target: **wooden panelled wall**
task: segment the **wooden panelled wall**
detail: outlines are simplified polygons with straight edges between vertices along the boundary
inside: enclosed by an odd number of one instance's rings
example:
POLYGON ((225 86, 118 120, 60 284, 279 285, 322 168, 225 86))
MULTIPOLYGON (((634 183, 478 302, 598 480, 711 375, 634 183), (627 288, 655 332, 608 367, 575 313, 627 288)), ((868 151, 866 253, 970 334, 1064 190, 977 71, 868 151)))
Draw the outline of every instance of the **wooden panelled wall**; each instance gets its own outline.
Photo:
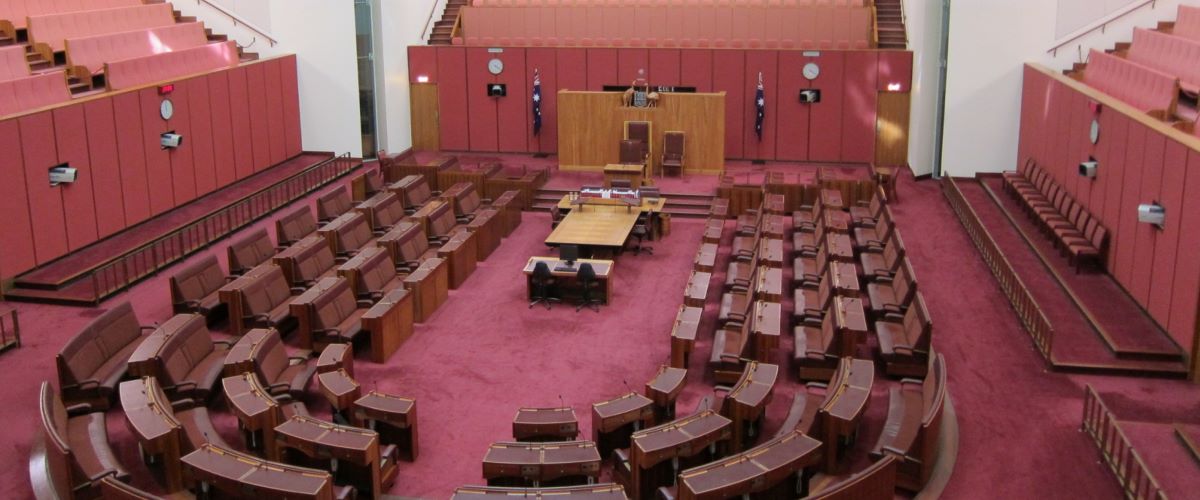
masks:
POLYGON ((235 68, 174 82, 174 91, 168 96, 174 105, 174 116, 168 121, 159 117, 162 98, 154 87, 85 99, 46 110, 0 119, 0 236, 0 275, 6 280, 281 162, 301 152, 300 115, 295 55, 248 63, 235 68), (79 171, 75 184, 50 187, 47 169, 66 162, 79 171), (160 147, 160 134, 172 130, 184 137, 180 148, 168 151, 160 147))
POLYGON ((628 121, 646 121, 652 123, 650 164, 656 176, 660 171, 665 131, 682 131, 686 133, 684 167, 686 172, 717 174, 723 172, 724 94, 664 94, 657 108, 635 108, 622 106, 623 94, 614 92, 581 92, 563 91, 558 94, 559 107, 562 111, 559 126, 560 145, 559 162, 565 168, 602 169, 604 165, 619 162, 619 144, 623 137, 624 123, 628 121))
POLYGON ((1200 220, 1200 139, 1176 131, 1120 102, 1046 68, 1034 65, 1025 67, 1018 162, 1034 157, 1070 194, 1100 219, 1111 235, 1107 270, 1189 354, 1196 348, 1198 302, 1200 298, 1200 220), (1163 230, 1137 221, 1137 205, 1156 201, 1165 207, 1167 218, 1163 230), (1093 157, 1099 162, 1097 178, 1089 179, 1078 175, 1078 164, 1093 157), (1099 142, 1093 146, 1089 138, 1091 122, 1097 115, 1100 123, 1099 142), (1093 110, 1099 104, 1098 116, 1093 110))
MULTIPOLYGON (((414 129, 438 129, 441 149, 453 151, 557 153, 557 91, 562 90, 601 91, 605 85, 629 85, 643 68, 652 85, 695 87, 700 92, 726 92, 725 157, 769 160, 866 163, 877 160, 877 153, 885 157, 898 157, 894 136, 882 143, 886 151, 879 150, 880 107, 902 101, 905 117, 911 84, 912 53, 907 51, 843 50, 814 51, 741 49, 593 48, 409 46, 409 72, 412 84, 423 82, 437 84, 437 120, 433 123, 414 123, 414 129), (543 124, 540 135, 533 135, 530 96, 535 68, 541 72, 543 124), (763 75, 766 104, 763 136, 760 141, 753 130, 756 112, 753 101, 759 71, 763 75), (799 91, 810 87, 822 90, 821 104, 800 104, 799 91), (812 61, 821 67, 820 76, 811 83, 802 76, 803 66, 812 61), (488 83, 506 83, 507 97, 487 97, 488 83), (503 60, 505 69, 499 76, 489 73, 486 65, 491 58, 503 60), (890 92, 904 97, 879 98, 890 92)), ((907 134, 908 122, 892 122, 907 134)), ((894 107, 888 117, 897 116, 894 107)))

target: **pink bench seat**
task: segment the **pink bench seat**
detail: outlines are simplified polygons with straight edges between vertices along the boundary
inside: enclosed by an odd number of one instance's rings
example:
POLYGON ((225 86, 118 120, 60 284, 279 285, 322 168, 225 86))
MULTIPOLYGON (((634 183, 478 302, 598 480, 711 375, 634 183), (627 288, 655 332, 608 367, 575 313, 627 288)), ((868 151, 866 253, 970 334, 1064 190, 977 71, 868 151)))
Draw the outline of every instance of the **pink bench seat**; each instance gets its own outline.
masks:
POLYGON ((138 58, 109 62, 105 65, 106 81, 110 90, 118 90, 158 82, 166 81, 183 76, 236 66, 240 62, 236 44, 231 40, 172 52, 166 52, 138 58))
POLYGON ((1144 112, 1155 110, 1165 110, 1169 116, 1173 112, 1178 96, 1179 84, 1177 78, 1126 59, 1092 49, 1084 77, 1084 83, 1125 102, 1144 112))
POLYGON ((0 48, 0 81, 4 81, 22 78, 30 76, 30 69, 27 62, 26 55, 26 51, 25 46, 15 45, 13 46, 0 48))
POLYGON ((1200 42, 1140 28, 1136 28, 1128 56, 1130 60, 1159 71, 1179 77, 1181 86, 1186 91, 1195 94, 1200 87, 1200 42))
POLYGON ((168 3, 135 6, 36 16, 30 16, 28 24, 30 41, 36 44, 45 44, 53 53, 65 50, 65 41, 70 38, 77 38, 173 25, 175 21, 172 5, 168 3))
POLYGON ((203 23, 192 22, 134 31, 130 31, 78 38, 66 39, 67 65, 80 76, 102 72, 105 62, 132 59, 162 53, 194 48, 208 43, 203 23))
POLYGON ((1172 33, 1173 35, 1193 40, 1200 41, 1200 7, 1180 5, 1178 8, 1177 18, 1172 33))
POLYGON ((64 71, 56 71, 18 79, 0 82, 0 117, 23 112, 71 100, 71 96, 64 71))
MULTIPOLYGON (((8 23, 12 29, 26 29, 27 17, 91 10, 143 5, 143 0, 0 0, 0 24, 8 23)), ((7 33, 11 35, 16 33, 7 33)))

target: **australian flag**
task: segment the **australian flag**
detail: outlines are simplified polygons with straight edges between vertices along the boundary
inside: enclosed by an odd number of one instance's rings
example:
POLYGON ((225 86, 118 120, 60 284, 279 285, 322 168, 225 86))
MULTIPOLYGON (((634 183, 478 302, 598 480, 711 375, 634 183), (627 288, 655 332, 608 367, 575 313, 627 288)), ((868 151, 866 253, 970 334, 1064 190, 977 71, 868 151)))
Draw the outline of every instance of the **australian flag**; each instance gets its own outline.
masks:
POLYGON ((540 71, 535 69, 533 84, 532 98, 533 130, 534 135, 538 135, 542 125, 541 100, 541 92, 540 71))
POLYGON ((758 138, 761 142, 762 137, 764 117, 765 117, 765 95, 761 71, 758 75, 758 80, 755 98, 756 115, 755 126, 755 131, 758 138))

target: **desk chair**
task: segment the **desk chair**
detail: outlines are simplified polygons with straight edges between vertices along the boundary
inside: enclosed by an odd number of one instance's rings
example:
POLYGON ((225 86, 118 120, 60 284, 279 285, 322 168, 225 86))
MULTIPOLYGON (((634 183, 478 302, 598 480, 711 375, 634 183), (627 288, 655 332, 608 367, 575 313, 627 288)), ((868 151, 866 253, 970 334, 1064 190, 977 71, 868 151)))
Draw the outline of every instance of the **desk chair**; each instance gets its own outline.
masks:
POLYGON ((563 220, 565 216, 562 211, 557 204, 551 207, 551 228, 553 229, 557 227, 559 223, 563 220))
POLYGON ((648 246, 644 245, 644 241, 650 238, 650 225, 651 215, 643 213, 638 218, 630 234, 631 240, 636 238, 636 244, 633 248, 635 255, 639 255, 643 252, 653 255, 653 248, 648 246))
POLYGON ((535 264, 532 277, 533 293, 529 308, 532 309, 534 305, 540 304, 544 304, 547 310, 551 309, 553 303, 561 303, 561 299, 552 296, 550 291, 556 280, 552 275, 549 266, 544 262, 540 261, 535 264))
POLYGON ((633 187, 632 182, 628 179, 613 179, 611 182, 611 187, 615 189, 632 189, 633 187))
POLYGON ((593 266, 589 263, 582 263, 577 273, 577 277, 581 291, 581 297, 576 309, 577 313, 585 307, 589 308, 598 313, 600 309, 601 300, 593 296, 593 289, 598 288, 600 284, 596 277, 593 266))

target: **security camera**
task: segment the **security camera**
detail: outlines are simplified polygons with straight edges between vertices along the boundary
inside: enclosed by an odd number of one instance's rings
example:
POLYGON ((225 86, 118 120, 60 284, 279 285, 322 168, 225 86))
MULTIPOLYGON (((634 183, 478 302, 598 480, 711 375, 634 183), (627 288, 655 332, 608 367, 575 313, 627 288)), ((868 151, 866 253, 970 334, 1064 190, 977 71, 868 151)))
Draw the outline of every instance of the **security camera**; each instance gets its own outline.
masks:
POLYGON ((1150 203, 1148 204, 1140 204, 1138 207, 1138 218, 1139 222, 1151 224, 1155 225, 1161 228, 1165 223, 1165 208, 1157 203, 1150 203))
POLYGON ((173 132, 168 132, 161 135, 161 145, 162 149, 174 149, 180 147, 183 141, 183 137, 180 135, 173 132))
POLYGON ((1079 175, 1083 177, 1094 179, 1097 175, 1098 162, 1094 160, 1090 160, 1079 163, 1079 175))
POLYGON ((71 167, 67 164, 62 164, 49 169, 49 180, 51 186, 56 186, 60 184, 67 184, 74 183, 77 178, 77 169, 71 167))
POLYGON ((821 99, 821 91, 817 89, 808 89, 800 91, 800 103, 819 103, 821 99))

